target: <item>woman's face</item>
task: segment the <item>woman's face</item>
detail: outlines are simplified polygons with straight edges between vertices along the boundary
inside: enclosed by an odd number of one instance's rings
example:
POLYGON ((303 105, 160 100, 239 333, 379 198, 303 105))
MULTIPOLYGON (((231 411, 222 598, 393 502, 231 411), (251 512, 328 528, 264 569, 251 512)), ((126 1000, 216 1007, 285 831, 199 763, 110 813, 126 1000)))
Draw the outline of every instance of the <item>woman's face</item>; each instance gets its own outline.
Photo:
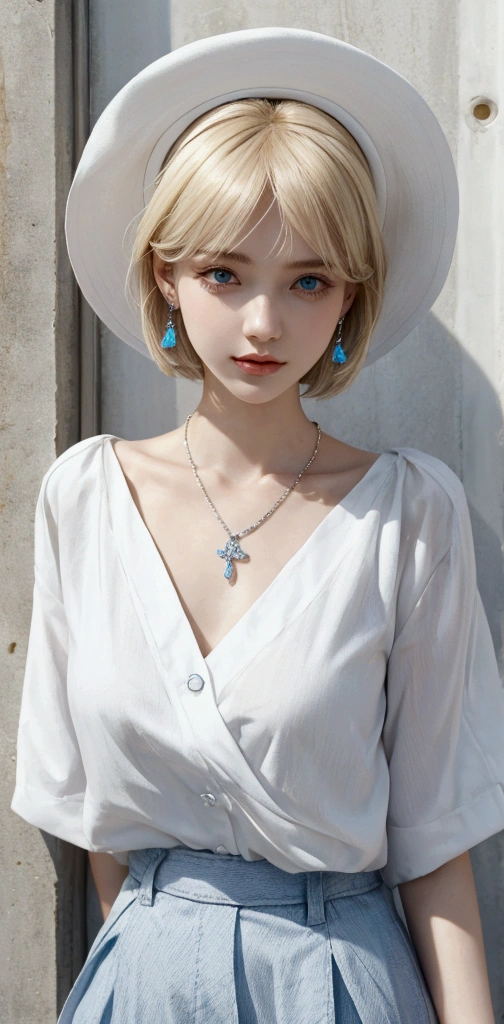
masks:
POLYGON ((243 231, 244 240, 230 253, 200 253, 169 268, 155 253, 153 257, 156 281, 165 298, 180 308, 189 339, 205 367, 205 383, 215 385, 219 382, 238 399, 256 404, 269 401, 297 384, 327 348, 339 319, 351 306, 357 287, 327 272, 318 256, 296 232, 292 232, 292 251, 278 253, 281 222, 277 204, 263 199, 243 231))

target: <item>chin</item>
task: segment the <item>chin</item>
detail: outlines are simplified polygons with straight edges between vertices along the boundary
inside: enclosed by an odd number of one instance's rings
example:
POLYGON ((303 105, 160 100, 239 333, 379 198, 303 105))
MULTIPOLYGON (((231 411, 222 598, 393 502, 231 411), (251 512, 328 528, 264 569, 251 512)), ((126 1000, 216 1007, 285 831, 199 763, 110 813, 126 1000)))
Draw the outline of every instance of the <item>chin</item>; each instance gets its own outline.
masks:
POLYGON ((260 384, 255 383, 229 382, 221 382, 227 391, 239 400, 252 405, 260 405, 265 404, 279 397, 294 386, 291 381, 281 386, 276 382, 276 386, 272 386, 272 381, 265 386, 266 381, 263 377, 260 384))
MULTIPOLYGON (((220 372, 216 373, 214 369, 205 364, 208 374, 208 383, 211 389, 218 393, 225 392, 242 402, 252 405, 261 405, 266 404, 295 389, 297 394, 299 389, 299 378, 295 377, 291 366, 289 374, 281 372, 265 377, 251 376, 241 379, 236 375, 229 375, 220 367, 220 372)), ((301 377, 309 370, 301 368, 301 377)))

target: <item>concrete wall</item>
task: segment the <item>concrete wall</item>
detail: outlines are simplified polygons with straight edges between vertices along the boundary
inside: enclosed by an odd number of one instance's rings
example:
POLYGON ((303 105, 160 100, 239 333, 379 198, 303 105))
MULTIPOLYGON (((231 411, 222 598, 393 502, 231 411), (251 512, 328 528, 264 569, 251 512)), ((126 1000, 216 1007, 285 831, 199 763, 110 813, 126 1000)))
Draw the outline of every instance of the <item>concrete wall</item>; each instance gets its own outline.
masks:
MULTIPOLYGON (((165 0, 148 0, 149 18, 145 19, 145 6, 127 0, 127 17, 124 16, 125 0, 90 0, 90 40, 91 124, 94 124, 103 109, 124 83, 149 63, 171 50, 170 4, 165 0)), ((176 390, 175 381, 162 375, 153 364, 117 340, 104 325, 100 325, 101 357, 101 429, 122 436, 125 426, 129 437, 142 437, 153 436, 176 426, 174 413, 176 390), (130 387, 135 380, 139 381, 139 387, 130 387)))
POLYGON ((41 834, 9 811, 14 782, 16 733, 31 608, 33 577, 33 520, 35 503, 42 476, 56 454, 78 439, 78 404, 76 397, 78 354, 75 332, 75 291, 63 248, 62 215, 71 172, 71 25, 68 19, 69 5, 62 4, 56 14, 52 0, 12 0, 0 4, 0 540, 1 550, 0 679, 2 703, 0 797, 1 805, 0 896, 0 1018, 4 1024, 53 1024, 58 991, 83 953, 73 944, 74 906, 80 888, 57 884, 58 874, 77 870, 78 856, 50 838, 47 847, 41 834), (67 934, 66 951, 56 970, 56 935, 67 934))
POLYGON ((0 49, 2 85, 0 96, 1 141, 0 146, 0 235, 4 258, 1 282, 1 475, 2 601, 0 660, 2 675, 2 771, 0 780, 2 808, 2 870, 0 947, 2 963, 2 1017, 7 1021, 50 1021, 55 999, 54 874, 39 834, 7 811, 12 793, 18 708, 29 621, 32 582, 33 510, 41 476, 55 453, 56 366, 55 361, 55 209, 53 9, 49 0, 32 5, 16 0, 0 7, 0 49))
MULTIPOLYGON (((462 477, 471 507, 481 589, 499 656, 504 590, 502 559, 502 287, 504 197, 502 191, 503 119, 482 125, 470 113, 476 96, 503 103, 504 44, 497 0, 343 0, 316 4, 295 0, 223 0, 175 0, 170 8, 166 0, 90 0, 91 50, 91 119, 134 72, 169 48, 213 33, 264 25, 285 25, 327 32, 368 50, 411 79, 432 106, 447 134, 458 166, 462 204, 459 242, 450 278, 433 311, 402 345, 365 372, 347 394, 325 403, 306 403, 310 413, 327 430, 355 444, 377 450, 409 444, 442 457, 462 477)), ((1 576, 0 665, 3 711, 0 745, 3 767, 0 784, 2 830, 0 916, 0 1018, 4 1024, 53 1024, 63 995, 82 958, 83 861, 74 850, 42 836, 8 811, 14 780, 15 738, 31 605, 33 512, 41 477, 56 454, 77 439, 79 428, 78 374, 79 364, 76 298, 63 245, 62 214, 70 177, 73 107, 72 14, 87 7, 87 0, 0 0, 0 459, 0 510, 1 576)), ((143 358, 102 331, 101 419, 94 428, 136 438, 170 429, 194 406, 200 389, 188 382, 171 383, 143 358)), ((496 1019, 504 1019, 504 837, 501 833, 472 852, 483 919, 496 1019)))

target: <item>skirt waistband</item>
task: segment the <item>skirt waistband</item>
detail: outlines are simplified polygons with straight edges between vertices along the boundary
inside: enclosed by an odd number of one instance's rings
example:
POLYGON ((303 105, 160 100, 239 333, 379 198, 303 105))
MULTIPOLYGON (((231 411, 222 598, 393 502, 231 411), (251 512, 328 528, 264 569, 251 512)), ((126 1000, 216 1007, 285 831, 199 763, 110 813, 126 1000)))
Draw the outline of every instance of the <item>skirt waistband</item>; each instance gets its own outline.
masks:
POLYGON ((266 860, 248 861, 239 855, 219 854, 180 847, 168 849, 153 848, 129 852, 129 874, 139 885, 138 898, 143 905, 152 905, 155 890, 198 902, 249 907, 308 903, 308 925, 322 924, 325 920, 324 902, 329 899, 351 896, 369 891, 384 883, 379 870, 348 873, 330 871, 286 872, 266 860))

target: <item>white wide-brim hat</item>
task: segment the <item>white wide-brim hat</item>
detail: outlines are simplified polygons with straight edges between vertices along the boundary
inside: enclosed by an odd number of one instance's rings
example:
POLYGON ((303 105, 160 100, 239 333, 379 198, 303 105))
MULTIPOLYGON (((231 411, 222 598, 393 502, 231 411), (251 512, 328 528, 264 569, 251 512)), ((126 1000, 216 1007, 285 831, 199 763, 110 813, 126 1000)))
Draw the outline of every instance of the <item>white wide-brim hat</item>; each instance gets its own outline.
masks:
POLYGON ((324 35, 296 29, 270 28, 233 32, 190 43, 150 64, 121 89, 99 118, 84 149, 69 194, 66 215, 66 236, 71 263, 83 294, 98 316, 119 338, 150 358, 142 333, 140 315, 127 295, 126 282, 131 246, 131 228, 153 194, 153 184, 169 150, 181 133, 201 114, 226 102, 245 97, 290 98, 310 103, 333 116, 354 136, 368 160, 375 187, 381 226, 388 259, 388 271, 382 312, 372 337, 367 363, 372 363, 403 340, 431 308, 445 281, 453 255, 458 217, 458 191, 454 165, 445 135, 432 111, 413 86, 384 63, 345 42, 324 35))

